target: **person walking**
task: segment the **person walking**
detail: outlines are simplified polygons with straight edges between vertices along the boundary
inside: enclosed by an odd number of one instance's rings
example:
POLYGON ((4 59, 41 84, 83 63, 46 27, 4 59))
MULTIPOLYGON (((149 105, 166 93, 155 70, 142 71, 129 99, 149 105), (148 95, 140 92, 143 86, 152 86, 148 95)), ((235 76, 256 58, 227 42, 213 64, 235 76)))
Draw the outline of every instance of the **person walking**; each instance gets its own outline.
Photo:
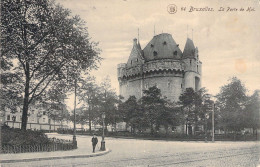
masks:
POLYGON ((98 139, 95 135, 95 133, 92 138, 92 143, 93 149, 93 153, 95 153, 95 148, 98 142, 98 139))

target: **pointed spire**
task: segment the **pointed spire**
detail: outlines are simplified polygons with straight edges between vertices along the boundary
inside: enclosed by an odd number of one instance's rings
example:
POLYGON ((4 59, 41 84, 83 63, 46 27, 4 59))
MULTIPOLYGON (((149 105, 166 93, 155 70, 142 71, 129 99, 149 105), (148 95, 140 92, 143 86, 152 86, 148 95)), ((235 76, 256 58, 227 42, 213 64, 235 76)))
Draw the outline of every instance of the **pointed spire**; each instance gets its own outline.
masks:
POLYGON ((195 47, 193 41, 189 38, 188 37, 184 48, 183 54, 183 58, 194 58, 195 54, 195 47))
POLYGON ((189 37, 188 34, 188 24, 187 27, 187 39, 189 37))
POLYGON ((139 27, 138 29, 138 44, 139 42, 139 27))
POLYGON ((193 28, 192 30, 192 42, 193 40, 193 28))
POLYGON ((128 66, 132 66, 137 64, 141 62, 138 60, 142 59, 142 51, 139 41, 138 43, 136 38, 134 38, 133 41, 133 47, 132 49, 129 57, 127 63, 128 66))
POLYGON ((135 37, 133 40, 133 46, 137 45, 137 39, 135 37))
POLYGON ((155 24, 154 26, 154 37, 155 35, 155 24))

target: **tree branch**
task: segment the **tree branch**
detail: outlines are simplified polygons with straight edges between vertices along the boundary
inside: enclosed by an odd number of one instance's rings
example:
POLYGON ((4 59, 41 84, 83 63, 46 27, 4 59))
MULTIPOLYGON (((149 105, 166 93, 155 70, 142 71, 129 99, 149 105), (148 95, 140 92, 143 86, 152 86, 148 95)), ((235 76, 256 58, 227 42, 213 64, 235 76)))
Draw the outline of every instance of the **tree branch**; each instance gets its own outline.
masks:
POLYGON ((50 34, 47 32, 36 42, 34 43, 36 44, 33 44, 27 48, 31 50, 34 49, 36 47, 37 47, 38 44, 43 43, 41 42, 45 39, 44 38, 48 36, 50 34))
POLYGON ((25 64, 24 63, 21 59, 21 55, 20 54, 16 54, 18 55, 18 59, 21 64, 22 64, 24 71, 25 73, 26 71, 25 64))
POLYGON ((62 67, 62 65, 63 67, 66 63, 65 59, 58 68, 55 68, 58 69, 55 73, 55 69, 53 71, 45 76, 35 87, 29 94, 29 95, 32 94, 31 99, 30 98, 29 103, 35 98, 41 95, 50 83, 60 70, 62 67), (36 94, 36 91, 37 89, 41 84, 42 83, 50 76, 52 75, 52 77, 50 79, 38 94, 36 94))
POLYGON ((65 61, 65 59, 62 63, 61 61, 61 65, 54 69, 43 77, 41 80, 42 81, 39 81, 37 85, 35 87, 29 94, 30 95, 33 93, 35 93, 37 89, 40 85, 42 83, 51 75, 57 70, 58 73, 60 69, 65 63, 64 64, 65 61))
POLYGON ((31 76, 30 77, 30 78, 33 77, 34 73, 42 66, 40 65, 44 65, 43 64, 47 58, 50 54, 53 48, 49 50, 49 51, 44 58, 32 72, 31 76))
POLYGON ((30 104, 33 99, 41 95, 50 83, 56 75, 58 73, 53 74, 53 75, 50 79, 46 84, 44 87, 45 88, 41 88, 43 89, 36 95, 35 94, 35 90, 34 92, 28 103, 30 104))

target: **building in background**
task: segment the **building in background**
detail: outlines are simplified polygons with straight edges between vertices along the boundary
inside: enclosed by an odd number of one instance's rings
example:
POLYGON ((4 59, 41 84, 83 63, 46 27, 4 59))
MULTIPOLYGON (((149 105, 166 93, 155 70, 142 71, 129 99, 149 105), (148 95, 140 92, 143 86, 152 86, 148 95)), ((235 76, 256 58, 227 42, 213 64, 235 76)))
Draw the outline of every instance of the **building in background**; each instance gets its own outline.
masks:
MULTIPOLYGON (((36 130, 42 130, 55 131, 59 128, 69 128, 69 126, 70 122, 65 120, 61 121, 62 120, 55 120, 49 117, 49 116, 46 111, 42 108, 40 108, 30 107, 28 114, 27 129, 36 130)), ((4 120, 3 122, 7 125, 12 128, 21 128, 22 118, 22 111, 19 107, 17 110, 17 112, 11 112, 11 110, 7 109, 6 108, 5 113, 3 116, 4 120)))
MULTIPOLYGON (((153 39, 142 49, 138 39, 133 39, 133 47, 129 57, 127 63, 119 64, 117 68, 120 91, 120 95, 126 100, 131 96, 135 96, 139 100, 143 95, 143 90, 147 90, 149 87, 156 86, 161 90, 162 96, 166 96, 171 102, 178 102, 181 94, 188 88, 192 88, 196 91, 201 88, 201 77, 202 63, 199 59, 198 49, 190 38, 187 38, 185 46, 183 51, 179 48, 179 44, 176 43, 171 34, 163 33, 153 37, 153 39)), ((175 127, 175 131, 183 133, 187 125, 175 127)), ((189 126, 189 130, 195 127, 189 126)))
POLYGON ((127 63, 123 63, 118 65, 117 69, 118 73, 118 79, 120 87, 120 94, 126 101, 130 96, 134 96, 139 100, 142 96, 143 90, 150 88, 148 87, 157 86, 161 91, 162 95, 167 97, 170 101, 178 101, 180 96, 186 88, 192 88, 196 91, 200 89, 201 85, 201 72, 202 64, 199 59, 198 48, 194 46, 194 44, 192 40, 188 38, 187 39, 183 52, 180 50, 179 45, 174 40, 171 34, 166 33, 162 33, 153 37, 153 39, 148 43, 144 49, 142 49, 138 39, 133 39, 133 47, 129 57, 127 63))

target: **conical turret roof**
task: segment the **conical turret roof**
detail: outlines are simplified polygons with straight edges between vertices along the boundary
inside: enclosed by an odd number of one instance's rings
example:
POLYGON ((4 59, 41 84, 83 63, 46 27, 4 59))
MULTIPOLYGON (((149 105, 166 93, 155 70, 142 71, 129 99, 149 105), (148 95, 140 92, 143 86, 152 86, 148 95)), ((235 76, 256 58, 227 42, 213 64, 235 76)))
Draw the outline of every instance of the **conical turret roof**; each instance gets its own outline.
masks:
POLYGON ((133 47, 130 54, 129 58, 127 62, 127 66, 132 66, 138 64, 142 63, 141 62, 142 56, 142 51, 139 41, 137 44, 137 39, 135 39, 137 38, 133 39, 133 47))
POLYGON ((183 54, 183 58, 194 58, 195 56, 195 47, 193 41, 189 38, 188 37, 184 48, 183 54))

